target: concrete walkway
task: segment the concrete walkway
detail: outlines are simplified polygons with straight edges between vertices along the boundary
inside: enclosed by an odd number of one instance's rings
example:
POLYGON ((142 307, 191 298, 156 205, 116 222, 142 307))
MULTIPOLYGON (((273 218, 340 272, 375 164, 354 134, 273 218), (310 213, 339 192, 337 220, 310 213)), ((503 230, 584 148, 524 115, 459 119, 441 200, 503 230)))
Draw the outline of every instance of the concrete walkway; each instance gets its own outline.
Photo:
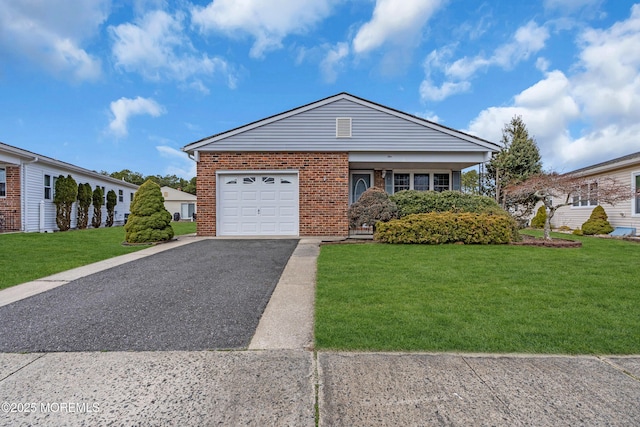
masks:
MULTIPOLYGON (((248 351, 50 353, 42 354, 0 354, 0 426, 43 425, 263 425, 314 426, 318 415, 320 426, 408 425, 583 426, 634 426, 640 424, 640 357, 552 356, 463 354, 314 352, 308 350, 313 338, 313 302, 316 258, 320 239, 302 239, 288 263, 267 307, 248 351)), ((66 283, 81 272, 75 271, 42 280, 11 292, 0 291, 0 305, 45 288, 66 283)), ((166 245, 161 245, 126 256, 138 257, 199 239, 187 237, 166 245)), ((82 268, 92 272, 97 268, 109 268, 106 263, 82 268)), ((108 261, 115 263, 129 262, 123 258, 108 261)))

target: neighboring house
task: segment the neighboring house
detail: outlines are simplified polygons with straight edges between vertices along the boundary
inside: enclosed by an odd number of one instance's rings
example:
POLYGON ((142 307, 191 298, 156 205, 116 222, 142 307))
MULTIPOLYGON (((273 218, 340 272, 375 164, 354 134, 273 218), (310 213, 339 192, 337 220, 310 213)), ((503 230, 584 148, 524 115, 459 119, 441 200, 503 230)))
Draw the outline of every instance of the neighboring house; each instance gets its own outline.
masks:
POLYGON ((180 216, 180 220, 193 220, 196 212, 197 198, 195 195, 178 190, 164 185, 161 189, 164 200, 164 207, 170 212, 174 218, 177 212, 180 216))
POLYGON ((370 186, 380 187, 391 193, 407 189, 440 191, 460 188, 461 170, 488 160, 500 148, 496 144, 397 110, 345 93, 341 93, 192 143, 182 148, 197 161, 198 235, 328 235, 347 236, 349 231, 347 212, 349 206, 370 186))
MULTIPOLYGON (((94 190, 98 185, 104 190, 105 198, 108 190, 114 190, 118 196, 114 217, 114 224, 123 224, 138 186, 63 162, 6 144, 0 142, 0 232, 14 231, 41 232, 57 230, 56 219, 56 208, 54 203, 55 181, 59 175, 71 175, 77 183, 89 183, 94 190)), ((74 203, 71 226, 76 227, 77 207, 74 203)), ((102 206, 102 219, 106 220, 106 206, 102 206)), ((93 214, 93 205, 89 210, 89 225, 93 214)))
MULTIPOLYGON (((587 185, 583 186, 579 194, 573 198, 572 205, 559 208, 554 215, 551 221, 553 227, 567 226, 573 229, 581 228, 582 224, 587 221, 594 207, 599 204, 597 190, 597 181, 599 177, 611 177, 623 185, 630 186, 633 190, 640 189, 640 152, 600 163, 573 171, 567 174, 579 176, 593 181, 587 185)), ((640 233, 640 195, 612 206, 604 203, 600 203, 607 213, 610 224, 614 227, 628 227, 635 228, 640 233)))

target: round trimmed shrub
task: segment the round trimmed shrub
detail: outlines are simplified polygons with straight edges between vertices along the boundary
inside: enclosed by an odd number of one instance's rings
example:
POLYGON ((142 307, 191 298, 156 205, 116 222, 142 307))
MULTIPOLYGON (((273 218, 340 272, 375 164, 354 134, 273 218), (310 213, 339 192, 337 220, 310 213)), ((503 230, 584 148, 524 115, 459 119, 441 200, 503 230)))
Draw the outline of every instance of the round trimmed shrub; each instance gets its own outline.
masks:
POLYGON ((147 243, 171 240, 174 235, 174 231, 170 224, 172 219, 171 214, 164 208, 164 199, 159 185, 150 180, 146 180, 135 193, 127 223, 125 225, 125 240, 129 243, 147 243))
POLYGON ((589 219, 583 224, 581 228, 584 235, 608 234, 612 232, 614 229, 608 221, 608 217, 603 207, 598 204, 593 210, 589 219))
POLYGON ((532 218, 531 223, 531 227, 534 228, 540 228, 540 229, 544 227, 547 215, 546 213, 546 209, 544 205, 543 205, 538 208, 538 209, 535 216, 532 218))
POLYGON ((397 207, 390 199, 387 193, 383 190, 375 187, 371 187, 364 192, 358 200, 349 207, 348 214, 351 229, 366 225, 375 227, 379 221, 388 221, 397 217, 397 207))

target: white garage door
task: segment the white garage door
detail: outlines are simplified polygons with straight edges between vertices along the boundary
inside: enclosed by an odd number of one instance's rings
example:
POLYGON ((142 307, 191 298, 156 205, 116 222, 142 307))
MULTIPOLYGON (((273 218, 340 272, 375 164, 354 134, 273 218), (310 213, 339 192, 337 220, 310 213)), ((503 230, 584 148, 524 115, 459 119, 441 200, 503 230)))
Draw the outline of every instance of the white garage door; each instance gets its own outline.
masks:
POLYGON ((299 235, 298 182, 298 175, 294 173, 260 173, 258 174, 219 174, 217 181, 218 185, 218 235, 299 235))

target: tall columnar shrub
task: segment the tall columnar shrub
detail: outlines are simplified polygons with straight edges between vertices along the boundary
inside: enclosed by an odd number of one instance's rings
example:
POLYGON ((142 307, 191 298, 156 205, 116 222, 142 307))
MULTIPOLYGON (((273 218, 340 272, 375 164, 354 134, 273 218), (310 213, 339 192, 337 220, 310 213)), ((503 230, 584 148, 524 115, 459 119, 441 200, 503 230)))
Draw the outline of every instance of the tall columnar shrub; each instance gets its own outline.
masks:
POLYGON ((95 228, 99 228, 102 222, 102 207, 104 203, 104 194, 102 188, 97 185, 92 194, 93 209, 92 226, 95 228))
POLYGON ((365 191, 357 201, 351 205, 348 211, 348 215, 351 229, 366 225, 375 227, 376 223, 380 221, 387 221, 397 217, 397 207, 390 199, 386 192, 380 188, 371 187, 365 191))
POLYGON ((614 229, 608 221, 608 217, 603 207, 599 205, 593 209, 589 219, 583 224, 581 228, 584 235, 606 234, 611 233, 614 229))
POLYGON ((86 229, 88 225, 89 209, 91 205, 92 201, 92 191, 90 183, 79 183, 77 191, 78 191, 77 196, 78 203, 77 206, 77 229, 86 229))
POLYGON ((546 219, 547 214, 546 213, 546 207, 542 204, 538 209, 536 215, 532 218, 531 223, 531 227, 534 228, 542 229, 544 226, 546 219))
POLYGON ((77 184, 70 174, 66 177, 61 175, 56 180, 54 189, 55 188, 54 202, 56 206, 56 223, 60 231, 66 231, 70 229, 71 225, 71 219, 73 204, 77 197, 77 184))
POLYGON ((117 196, 114 190, 108 190, 106 198, 107 218, 105 224, 106 227, 112 227, 114 220, 114 210, 117 203, 117 196))
POLYGON ((164 199, 159 185, 150 180, 145 181, 136 192, 130 210, 130 214, 125 225, 125 240, 130 243, 142 243, 164 241, 172 239, 174 235, 174 231, 170 224, 172 219, 171 214, 164 208, 164 199))

